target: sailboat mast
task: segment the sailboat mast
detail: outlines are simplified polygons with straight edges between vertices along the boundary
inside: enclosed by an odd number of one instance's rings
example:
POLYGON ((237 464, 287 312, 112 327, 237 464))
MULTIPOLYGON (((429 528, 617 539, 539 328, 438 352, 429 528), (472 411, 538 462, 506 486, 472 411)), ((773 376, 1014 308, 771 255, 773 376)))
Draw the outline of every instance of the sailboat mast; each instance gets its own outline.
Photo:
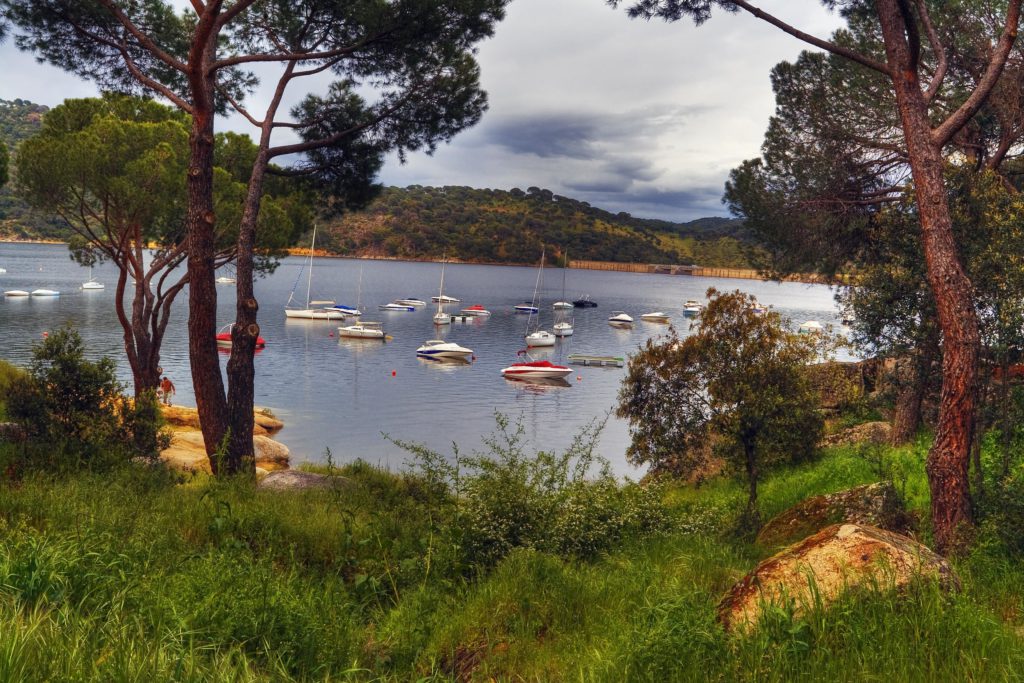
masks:
POLYGON ((446 262, 446 255, 443 255, 442 264, 442 270, 440 282, 437 313, 439 314, 442 312, 443 302, 443 291, 444 277, 446 262))
POLYGON ((310 255, 309 270, 307 284, 307 289, 306 308, 308 309, 310 305, 312 271, 313 267, 313 256, 315 249, 315 245, 316 231, 317 227, 314 222, 313 236, 312 239, 310 255))

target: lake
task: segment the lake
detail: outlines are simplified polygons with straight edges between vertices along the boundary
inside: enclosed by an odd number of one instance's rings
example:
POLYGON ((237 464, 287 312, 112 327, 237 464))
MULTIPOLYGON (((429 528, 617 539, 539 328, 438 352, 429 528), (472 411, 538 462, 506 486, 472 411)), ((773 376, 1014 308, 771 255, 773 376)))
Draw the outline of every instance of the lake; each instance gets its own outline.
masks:
MULTIPOLYGON (((285 319, 283 309, 293 288, 297 299, 305 302, 309 259, 289 256, 272 275, 256 282, 261 332, 268 345, 256 358, 256 403, 271 408, 287 425, 278 438, 292 449, 293 463, 322 460, 328 447, 337 463, 359 458, 398 470, 408 455, 382 436, 421 443, 448 454, 454 441, 464 453, 482 447, 482 438, 494 431, 496 411, 521 419, 532 448, 563 451, 582 428, 608 417, 597 448, 619 475, 642 475, 624 460, 629 438, 626 423, 610 415, 625 369, 577 367, 567 388, 505 381, 500 374, 522 347, 528 316, 514 313, 513 306, 533 297, 537 268, 447 264, 444 292, 463 301, 447 308, 453 311, 478 302, 493 312, 491 317, 455 323, 438 333, 431 318, 436 306, 428 300, 438 292, 442 265, 435 263, 320 258, 314 262, 312 296, 355 305, 360 279, 363 319, 381 321, 392 342, 337 338, 337 322, 285 319), (468 366, 417 359, 415 349, 432 337, 447 339, 473 349, 477 360, 468 366), (413 312, 378 312, 376 306, 398 298, 420 298, 429 304, 413 312)), ((830 288, 819 285, 576 270, 568 270, 565 296, 569 301, 587 293, 600 307, 574 310, 575 334, 552 348, 533 352, 534 357, 561 361, 570 353, 627 355, 652 336, 664 334, 666 326, 640 322, 640 313, 664 310, 683 335, 691 324, 681 313, 685 299, 703 300, 708 287, 749 292, 796 323, 811 319, 838 326, 840 317, 830 288), (606 321, 612 310, 626 311, 638 321, 632 330, 613 329, 606 321)), ((70 261, 66 245, 0 244, 0 290, 50 288, 63 292, 59 298, 0 298, 0 357, 22 366, 30 360, 32 345, 47 331, 70 321, 79 330, 92 357, 107 355, 118 361, 121 378, 130 380, 113 303, 116 269, 109 265, 96 267, 93 276, 107 285, 106 290, 81 291, 89 272, 70 261)), ((178 297, 163 347, 162 366, 177 387, 176 403, 193 405, 186 332, 187 292, 178 297)), ((553 302, 562 298, 562 270, 545 268, 539 301, 542 328, 551 330, 553 302)), ((220 323, 230 324, 234 311, 234 286, 218 284, 220 323)))

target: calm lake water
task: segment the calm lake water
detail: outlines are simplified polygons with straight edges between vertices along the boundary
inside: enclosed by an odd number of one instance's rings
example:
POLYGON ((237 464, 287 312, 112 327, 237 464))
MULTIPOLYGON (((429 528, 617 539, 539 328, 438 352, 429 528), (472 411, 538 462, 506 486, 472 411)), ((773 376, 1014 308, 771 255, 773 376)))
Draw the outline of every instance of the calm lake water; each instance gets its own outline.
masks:
MULTIPOLYGON (((294 462, 321 461, 329 447, 337 463, 357 458, 399 469, 408 455, 382 437, 382 433, 450 453, 453 441, 464 451, 482 448, 482 438, 493 431, 495 410, 522 419, 533 447, 562 451, 583 426, 610 415, 624 369, 578 367, 568 388, 505 381, 499 374, 521 347, 528 316, 514 314, 513 305, 532 298, 537 268, 448 264, 445 274, 445 293, 463 300, 449 311, 480 302, 493 316, 435 331, 429 298, 438 292, 441 264, 317 258, 313 273, 312 296, 354 305, 362 269, 362 308, 365 320, 379 320, 394 339, 388 343, 337 338, 337 321, 286 320, 282 310, 294 286, 297 299, 306 300, 306 259, 290 257, 269 277, 257 281, 261 328, 268 347, 257 356, 256 402, 269 407, 287 423, 278 438, 290 447, 294 462), (446 338, 473 349, 477 360, 470 365, 453 365, 418 359, 414 351, 425 339, 446 338), (407 296, 426 300, 429 305, 414 312, 378 312, 376 305, 407 296)), ((750 292, 797 324, 809 319, 839 325, 839 317, 830 288, 818 285, 574 270, 567 272, 566 296, 568 301, 588 293, 600 307, 575 310, 575 335, 533 356, 558 361, 573 353, 628 355, 649 337, 665 333, 665 326, 640 322, 639 314, 663 309, 684 335, 691 324, 681 314, 685 299, 703 300, 707 287, 750 292), (614 329, 605 321, 612 310, 624 310, 638 320, 633 330, 614 329)), ((0 356, 16 364, 26 364, 41 333, 70 321, 78 328, 92 356, 108 355, 117 360, 123 379, 129 380, 120 327, 112 304, 116 270, 108 265, 96 268, 93 275, 108 286, 105 290, 81 291, 88 272, 71 261, 64 245, 0 244, 0 290, 50 288, 63 292, 59 299, 0 298, 0 356)), ((186 334, 187 294, 180 295, 163 346, 162 365, 177 387, 176 403, 193 405, 186 334)), ((619 475, 641 475, 624 460, 629 438, 626 423, 610 416, 598 446, 619 475)), ((562 271, 546 268, 540 298, 542 328, 551 330, 553 302, 562 298, 562 271)), ((226 326, 233 318, 235 292, 232 285, 218 285, 220 321, 226 326)))

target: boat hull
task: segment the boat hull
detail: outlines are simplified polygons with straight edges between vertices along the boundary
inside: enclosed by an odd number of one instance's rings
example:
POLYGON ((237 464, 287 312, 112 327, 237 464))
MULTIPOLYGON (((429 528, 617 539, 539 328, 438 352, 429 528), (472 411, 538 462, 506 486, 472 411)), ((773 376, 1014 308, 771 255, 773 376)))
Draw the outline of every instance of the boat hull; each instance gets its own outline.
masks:
POLYGON ((286 318, 293 319, 330 320, 342 320, 347 316, 339 310, 319 309, 285 309, 286 318))
POLYGON ((386 337, 382 329, 365 328, 358 326, 351 326, 349 327, 338 327, 338 336, 341 337, 361 339, 369 339, 382 340, 386 337))
POLYGON ((549 333, 544 332, 540 333, 534 333, 525 337, 525 340, 528 347, 550 347, 555 345, 556 340, 555 336, 549 333))
POLYGON ((567 324, 562 327, 558 326, 561 324, 556 324, 553 328, 553 334, 557 337, 565 337, 572 336, 574 332, 573 326, 567 324))
POLYGON ((34 297, 56 297, 60 296, 60 292, 55 290, 42 289, 32 290, 31 295, 34 297))
POLYGON ((514 364, 501 370, 502 376, 509 379, 531 380, 532 379, 555 379, 564 378, 574 372, 571 368, 551 364, 543 365, 536 365, 528 363, 514 364))
POLYGON ((455 359, 466 360, 473 354, 471 350, 458 351, 452 350, 434 350, 417 350, 417 357, 436 359, 455 359))
POLYGON ((515 305, 515 313, 529 314, 538 313, 539 311, 538 307, 527 305, 515 305))
POLYGON ((9 297, 28 297, 30 292, 22 290, 8 290, 4 292, 4 296, 9 297))

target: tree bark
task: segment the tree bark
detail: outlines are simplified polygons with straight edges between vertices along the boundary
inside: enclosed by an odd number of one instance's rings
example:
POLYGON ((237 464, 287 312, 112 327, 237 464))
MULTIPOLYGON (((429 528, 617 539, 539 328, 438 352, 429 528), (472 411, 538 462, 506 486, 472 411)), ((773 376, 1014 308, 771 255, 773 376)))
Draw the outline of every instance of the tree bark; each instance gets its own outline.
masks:
POLYGON ((922 405, 929 388, 929 382, 934 354, 930 344, 915 350, 909 361, 909 367, 897 363, 896 376, 898 387, 892 423, 891 444, 898 447, 912 440, 920 428, 922 420, 922 405))
POLYGON ((940 146, 934 142, 926 104, 918 79, 917 64, 907 39, 908 27, 897 0, 877 0, 876 4, 909 157, 921 227, 921 240, 927 268, 927 278, 936 302, 943 347, 942 387, 938 423, 934 443, 929 453, 926 466, 931 494, 931 516, 937 549, 944 554, 954 551, 961 545, 963 534, 973 525, 968 477, 969 456, 973 438, 979 341, 978 319, 973 303, 971 283, 962 266, 954 239, 943 175, 945 165, 940 146))

